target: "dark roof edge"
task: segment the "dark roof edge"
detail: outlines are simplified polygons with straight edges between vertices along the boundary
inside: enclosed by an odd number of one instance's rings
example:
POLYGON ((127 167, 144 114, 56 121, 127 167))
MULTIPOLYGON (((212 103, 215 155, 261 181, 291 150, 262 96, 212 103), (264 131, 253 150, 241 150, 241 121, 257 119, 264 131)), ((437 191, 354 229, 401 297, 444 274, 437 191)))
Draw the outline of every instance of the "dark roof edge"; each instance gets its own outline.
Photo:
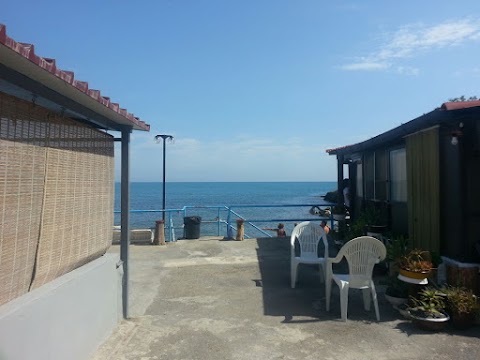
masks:
POLYGON ((462 102, 456 102, 444 103, 441 107, 394 128, 372 138, 359 143, 326 150, 329 155, 337 155, 350 154, 370 149, 383 144, 399 142, 404 137, 426 128, 441 124, 447 121, 454 119, 460 120, 464 118, 475 116, 480 120, 480 101, 466 101, 462 102))
POLYGON ((408 122, 376 136, 372 138, 359 143, 326 150, 329 155, 336 155, 349 154, 366 150, 382 144, 390 143, 394 143, 401 140, 404 137, 416 132, 445 122, 461 114, 467 116, 476 111, 480 117, 480 104, 478 105, 469 104, 465 106, 446 107, 445 104, 439 108, 416 118, 408 122))
POLYGON ((387 131, 372 138, 356 144, 346 146, 333 149, 327 149, 326 151, 329 155, 357 152, 384 143, 394 141, 414 132, 419 131, 420 129, 432 126, 436 123, 437 115, 441 111, 438 109, 434 110, 397 127, 387 131))

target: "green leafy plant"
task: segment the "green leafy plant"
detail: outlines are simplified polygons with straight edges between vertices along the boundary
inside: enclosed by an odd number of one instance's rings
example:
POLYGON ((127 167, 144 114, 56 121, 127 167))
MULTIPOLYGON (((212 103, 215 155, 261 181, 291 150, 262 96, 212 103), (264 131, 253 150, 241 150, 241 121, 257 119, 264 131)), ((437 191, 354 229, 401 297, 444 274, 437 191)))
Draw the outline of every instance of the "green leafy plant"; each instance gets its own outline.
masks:
POLYGON ((349 227, 349 231, 347 235, 349 239, 365 235, 367 231, 368 226, 382 225, 382 226, 387 224, 387 219, 386 212, 381 209, 378 209, 373 206, 369 206, 364 209, 358 213, 355 217, 354 221, 352 221, 349 227))
POLYGON ((420 273, 427 273, 431 271, 433 267, 431 260, 430 254, 428 251, 416 249, 414 249, 404 256, 401 256, 398 263, 399 263, 400 268, 413 272, 420 273))
POLYGON ((397 276, 391 276, 386 279, 385 283, 387 286, 385 293, 390 296, 398 298, 407 298, 408 296, 408 284, 405 282, 398 279, 397 276))
POLYGON ((378 208, 374 206, 367 206, 362 212, 361 216, 363 217, 367 225, 386 225, 387 223, 387 214, 386 209, 378 208))
POLYGON ((414 316, 425 318, 445 318, 445 294, 439 290, 431 287, 428 287, 421 290, 418 295, 418 298, 410 297, 410 303, 412 304, 409 308, 409 312, 414 316))
POLYGON ((401 258, 407 254, 408 248, 408 239, 402 235, 397 235, 399 236, 392 235, 387 245, 386 244, 387 253, 386 260, 393 263, 398 264, 401 258))
POLYGON ((435 252, 430 252, 430 255, 433 268, 438 268, 438 266, 442 263, 442 259, 439 253, 435 252))
POLYGON ((462 315, 473 314, 477 311, 478 307, 477 298, 472 291, 462 287, 448 287, 443 290, 446 295, 447 299, 447 303, 449 312, 454 316, 462 315))

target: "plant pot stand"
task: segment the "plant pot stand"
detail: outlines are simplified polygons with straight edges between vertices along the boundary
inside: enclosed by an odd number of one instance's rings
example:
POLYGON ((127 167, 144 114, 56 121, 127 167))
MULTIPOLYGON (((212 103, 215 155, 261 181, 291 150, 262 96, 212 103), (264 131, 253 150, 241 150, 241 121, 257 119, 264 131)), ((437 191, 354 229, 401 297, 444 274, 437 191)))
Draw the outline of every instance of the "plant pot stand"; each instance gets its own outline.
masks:
POLYGON ((443 314, 446 316, 442 318, 425 318, 416 316, 410 312, 410 316, 414 324, 421 329, 431 331, 438 331, 443 330, 446 326, 450 318, 448 314, 443 314))
POLYGON ((405 282, 409 284, 408 289, 408 295, 412 297, 416 298, 419 292, 429 283, 427 278, 423 279, 415 279, 408 277, 407 277, 400 274, 396 277, 400 280, 405 282))

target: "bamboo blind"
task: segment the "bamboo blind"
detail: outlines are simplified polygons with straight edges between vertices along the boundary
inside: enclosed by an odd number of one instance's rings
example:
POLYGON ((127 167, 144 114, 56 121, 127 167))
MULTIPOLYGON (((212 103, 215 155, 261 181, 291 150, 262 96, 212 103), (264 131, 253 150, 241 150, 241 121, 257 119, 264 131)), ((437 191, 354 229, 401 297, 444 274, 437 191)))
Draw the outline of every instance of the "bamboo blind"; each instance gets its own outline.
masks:
POLYGON ((413 246, 424 250, 433 251, 439 253, 440 249, 440 195, 439 162, 439 134, 438 127, 434 127, 406 137, 407 188, 408 220, 409 232, 413 246))
POLYGON ((2 206, 0 216, 0 304, 5 303, 103 254, 111 243, 113 220, 113 138, 109 135, 25 101, 0 93, 0 202, 2 206))

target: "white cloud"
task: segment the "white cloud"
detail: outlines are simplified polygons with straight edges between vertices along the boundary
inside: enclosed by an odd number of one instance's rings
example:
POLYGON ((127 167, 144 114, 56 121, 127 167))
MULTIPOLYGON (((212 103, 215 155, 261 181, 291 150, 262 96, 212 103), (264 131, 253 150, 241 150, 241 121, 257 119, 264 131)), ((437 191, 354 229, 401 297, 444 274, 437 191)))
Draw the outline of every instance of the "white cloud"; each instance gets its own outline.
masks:
MULTIPOLYGON (((167 181, 328 181, 336 178, 336 159, 324 152, 329 146, 316 143, 312 145, 298 138, 282 139, 268 139, 244 136, 226 140, 206 141, 190 138, 177 138, 174 143, 167 143, 166 160, 167 181)), ((162 144, 155 144, 152 134, 138 134, 132 139, 131 150, 131 181, 161 181, 163 174, 163 161, 162 144)), ((120 152, 117 146, 116 161, 116 179, 120 178, 120 152)))
POLYGON ((396 70, 397 70, 398 73, 413 76, 417 76, 420 72, 421 71, 417 68, 412 67, 408 66, 398 66, 396 70))
POLYGON ((385 63, 371 61, 366 59, 364 60, 360 60, 357 62, 341 66, 340 68, 344 70, 354 71, 357 70, 378 70, 385 69, 389 67, 389 65, 385 63))
POLYGON ((417 75, 419 70, 412 67, 397 65, 400 61, 412 58, 418 54, 434 50, 480 40, 480 20, 464 19, 466 20, 450 21, 441 24, 428 27, 422 24, 408 25, 401 28, 392 34, 384 34, 385 42, 380 45, 378 49, 363 57, 358 60, 348 64, 342 65, 341 69, 350 71, 365 70, 384 70, 392 67, 402 74, 417 75))
POLYGON ((480 75, 480 67, 474 67, 472 68, 462 68, 458 69, 453 72, 452 71, 452 76, 458 78, 466 78, 479 77, 480 75))

